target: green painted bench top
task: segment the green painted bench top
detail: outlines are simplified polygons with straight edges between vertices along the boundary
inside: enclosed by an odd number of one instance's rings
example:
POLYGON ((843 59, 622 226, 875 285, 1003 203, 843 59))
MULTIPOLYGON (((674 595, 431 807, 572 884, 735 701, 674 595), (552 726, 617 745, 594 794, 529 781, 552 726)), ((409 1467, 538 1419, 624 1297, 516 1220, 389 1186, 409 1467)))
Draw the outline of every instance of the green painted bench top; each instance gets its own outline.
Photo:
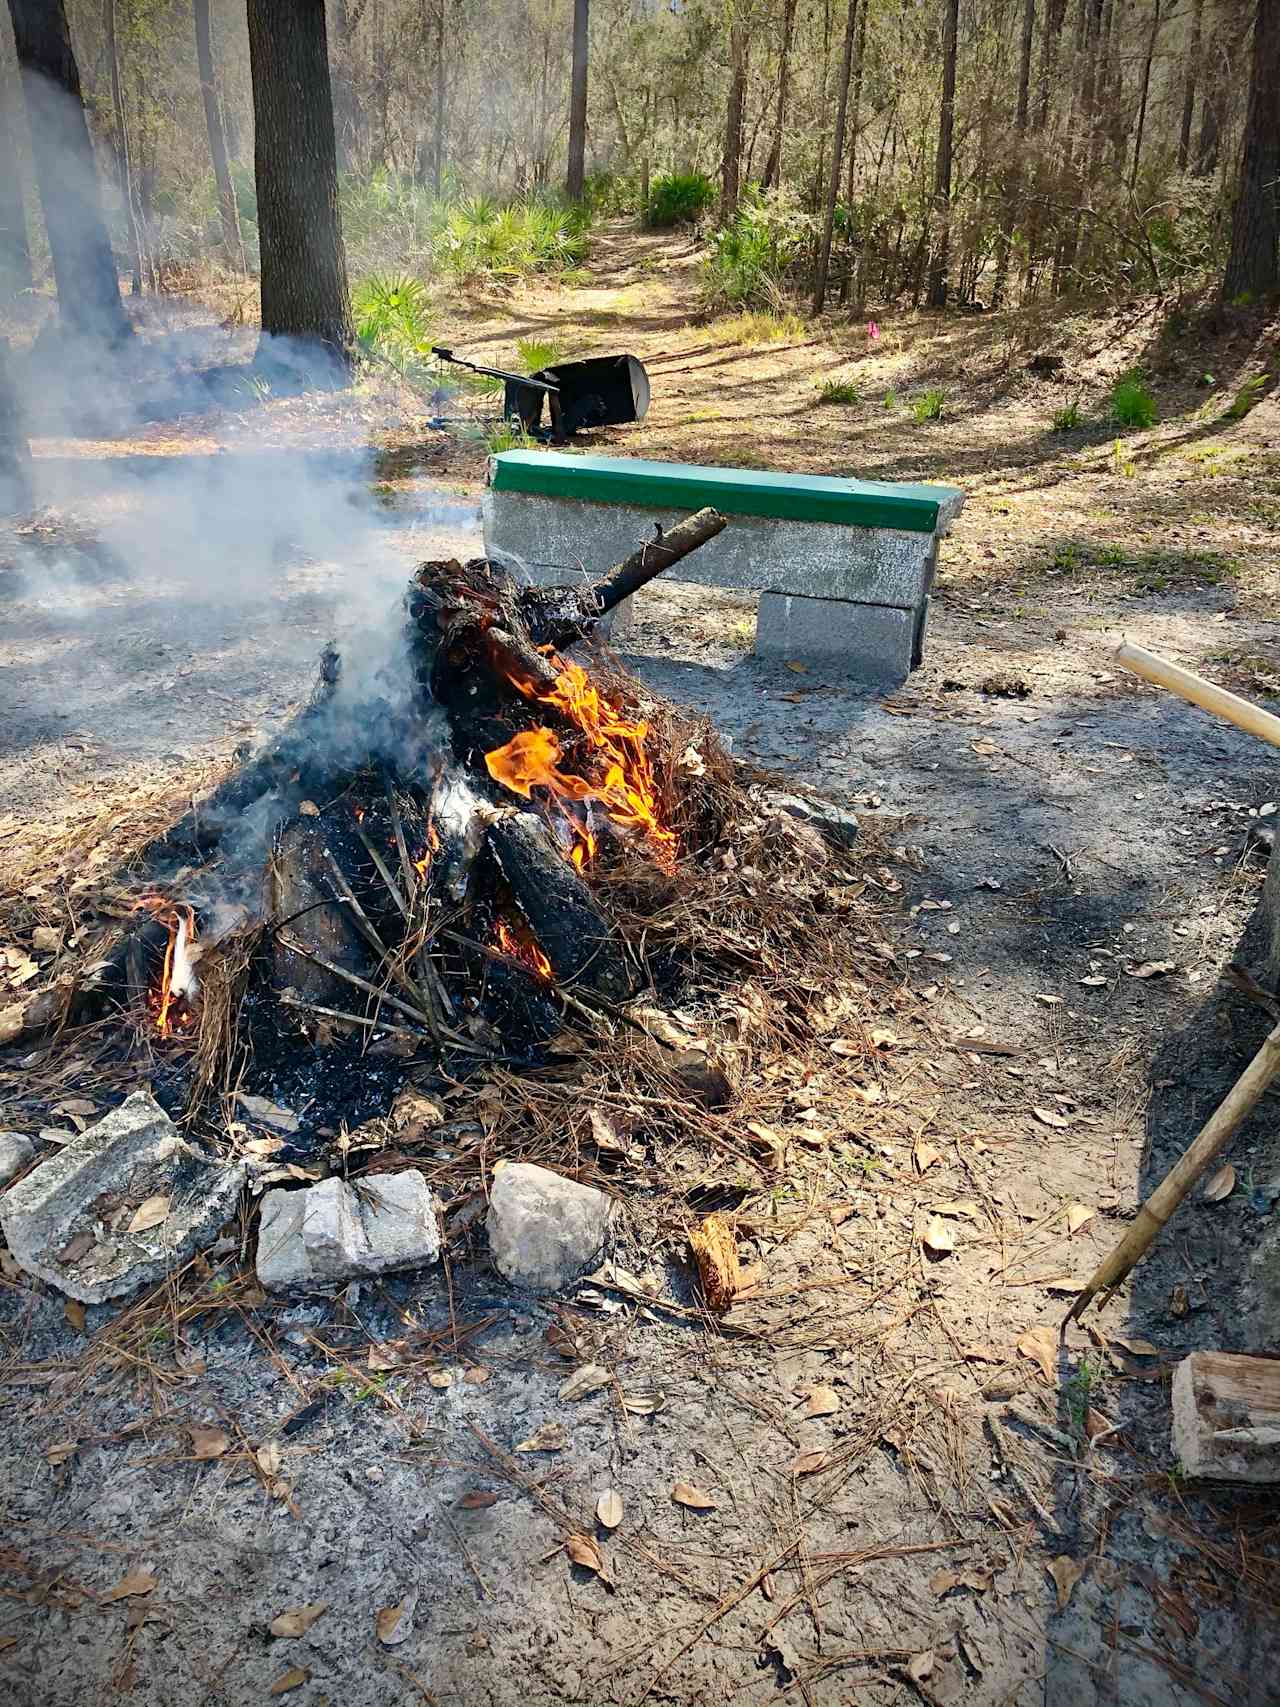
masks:
POLYGON ((709 504, 724 513, 932 533, 959 508, 963 494, 956 488, 940 485, 888 483, 614 457, 516 450, 496 454, 491 482, 495 492, 522 492, 594 502, 694 510, 709 504))

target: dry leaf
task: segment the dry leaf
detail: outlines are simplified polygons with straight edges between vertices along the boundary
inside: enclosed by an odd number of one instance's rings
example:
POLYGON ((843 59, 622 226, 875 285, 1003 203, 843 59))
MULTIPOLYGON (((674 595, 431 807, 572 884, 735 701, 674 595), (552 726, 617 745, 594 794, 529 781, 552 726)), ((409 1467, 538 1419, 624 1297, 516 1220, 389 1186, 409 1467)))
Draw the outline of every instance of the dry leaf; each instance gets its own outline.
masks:
POLYGON ((53 1445, 45 1450, 45 1456, 51 1467, 58 1467, 74 1455, 78 1448, 78 1441, 70 1440, 53 1445))
POLYGON ((1148 961, 1135 965, 1126 965, 1125 970, 1128 976, 1138 979, 1148 979, 1153 977, 1170 973, 1176 970, 1176 963, 1170 960, 1148 961))
POLYGON ((711 1214, 689 1234, 689 1242, 697 1263, 702 1291, 708 1307, 714 1311, 723 1311, 729 1308, 738 1292, 740 1281, 740 1268, 736 1239, 732 1224, 723 1214, 711 1214))
POLYGON ((716 1501, 704 1491, 693 1485, 679 1480, 673 1487, 671 1497, 677 1503, 689 1509, 697 1511, 707 1511, 716 1509, 716 1501))
POLYGON ((517 1444, 514 1449, 516 1453, 558 1452, 564 1450, 568 1444, 568 1438, 564 1425, 558 1422, 548 1422, 540 1426, 531 1437, 517 1444))
POLYGON ((971 749, 976 755, 986 757, 999 756, 1000 749, 994 742, 986 738, 981 738, 970 743, 971 749))
POLYGON ((463 1376, 464 1384, 476 1386, 484 1384, 490 1379, 492 1371, 487 1367, 480 1365, 473 1365, 466 1370, 463 1376))
POLYGON ((1066 1128, 1071 1124, 1069 1120, 1059 1113, 1041 1108, 1036 1106, 1032 1111, 1035 1117, 1044 1124, 1056 1129, 1066 1128))
POLYGON ((394 1345, 389 1344, 371 1343, 368 1348, 367 1365, 370 1371, 381 1372, 396 1368, 398 1364, 398 1354, 394 1345))
POLYGON ((138 1233, 158 1226, 168 1217, 171 1199, 166 1193, 149 1197, 142 1202, 130 1221, 127 1230, 131 1234, 138 1233))
POLYGON ((941 1159, 942 1151, 922 1141, 917 1141, 913 1153, 913 1160, 918 1172, 922 1175, 931 1166, 941 1159))
POLYGON ((153 1591, 157 1584, 157 1577, 144 1572, 129 1573, 118 1581, 103 1597, 105 1601, 112 1602, 125 1598, 147 1595, 153 1591))
POLYGON ((295 1666, 285 1673, 270 1686, 269 1695, 276 1696, 287 1693, 297 1688, 308 1681, 310 1677, 310 1673, 307 1669, 295 1666))
POLYGON ((790 1465, 790 1473, 794 1476, 799 1477, 815 1473, 822 1469, 827 1461, 827 1453, 823 1451, 811 1451, 800 1454, 790 1465))
POLYGON ((1079 981, 1082 985, 1090 987, 1100 987, 1105 986, 1108 982, 1106 976, 1094 974, 1081 977, 1079 981))
POLYGON ((498 1497, 496 1492, 489 1490, 475 1490, 464 1495, 458 1502, 459 1509, 468 1510, 486 1509, 497 1503, 498 1497))
POLYGON ((798 674, 804 674, 808 673, 808 665, 796 660, 784 660, 785 667, 791 671, 798 674))
POLYGON ((998 1352, 992 1347, 983 1343, 969 1344, 963 1348, 962 1354, 967 1360, 999 1364, 1005 1361, 1004 1356, 998 1352))
POLYGON ((616 1490, 608 1489, 597 1500, 596 1513, 598 1521, 606 1528, 611 1530, 617 1528, 622 1521, 624 1513, 622 1498, 616 1490))
POLYGON ((563 1382, 558 1390, 558 1396, 561 1400, 568 1401, 578 1400, 607 1385, 610 1379, 609 1371, 600 1365, 592 1363, 583 1366, 576 1370, 563 1382))
POLYGON ((980 1214, 978 1205, 970 1200, 950 1200, 932 1205, 933 1213, 950 1218, 962 1218, 977 1221, 980 1214))
POLYGON ((612 1587, 612 1579, 607 1571, 603 1555, 594 1539, 579 1533, 573 1533, 566 1539, 565 1548, 573 1563, 596 1574, 600 1581, 608 1587, 612 1587))
POLYGON ((830 1386, 820 1385, 810 1390, 804 1409, 804 1415, 811 1418, 832 1415, 840 1409, 840 1398, 830 1386))
POLYGON ((889 1050, 898 1044, 899 1040, 895 1033, 887 1029, 881 1028, 870 1028, 869 1039, 872 1047, 879 1050, 889 1050))
POLYGON ((256 1461, 265 1476, 274 1477, 279 1474, 282 1461, 280 1445, 274 1441, 268 1441, 258 1448, 255 1454, 256 1461))
POLYGON ((551 1323, 544 1332, 544 1339, 550 1348, 566 1361, 576 1361, 581 1344, 560 1323, 551 1323))
POLYGON ((1069 1556, 1061 1555, 1052 1560, 1045 1568, 1056 1585, 1058 1607, 1060 1611, 1066 1608, 1071 1598, 1074 1588, 1084 1572, 1084 1565, 1073 1560, 1069 1556))
POLYGON ((1015 1345, 1018 1352, 1038 1365, 1046 1382, 1052 1381, 1057 1359, 1058 1339, 1054 1327, 1045 1325, 1028 1330, 1018 1340, 1015 1345))
POLYGON ((213 1460, 224 1454, 230 1448, 230 1438, 222 1429, 206 1425, 191 1425, 188 1430, 191 1440, 193 1457, 197 1460, 213 1460))
POLYGON ((86 1317, 84 1305, 79 1301, 69 1298, 64 1301, 64 1316, 69 1325, 77 1332, 83 1333, 86 1328, 86 1317))
POLYGON ((665 1393, 657 1389, 650 1394, 623 1395, 623 1408, 629 1415, 648 1416, 656 1414, 665 1406, 665 1393))
POLYGON ((380 1609, 375 1617, 375 1628, 378 1639, 385 1645, 396 1645, 406 1639, 409 1632, 408 1628, 401 1628, 411 1602, 407 1599, 400 1603, 380 1609))
POLYGON ((430 1370, 427 1378, 430 1385, 440 1391, 448 1388, 453 1384, 453 1377, 450 1372, 442 1370, 430 1370))
POLYGON ((978 1592, 983 1592, 990 1587, 994 1576, 994 1571, 977 1567, 969 1567, 956 1570, 940 1569, 929 1580, 928 1586, 937 1596, 942 1596, 959 1587, 971 1588, 978 1592))
POLYGON ((60 951, 63 941, 63 931, 55 927, 37 926, 32 933, 32 945, 35 952, 55 954, 60 951))
POLYGON ((1084 1433, 1088 1439, 1093 1440, 1114 1432, 1116 1426, 1100 1412, 1092 1407, 1088 1407, 1085 1412, 1084 1421, 1084 1433))
POLYGON ((1204 1201, 1218 1202, 1230 1195, 1236 1182, 1235 1170, 1231 1163, 1227 1162, 1211 1176, 1205 1185, 1201 1194, 1204 1201))
POLYGON ((935 1656, 932 1650, 915 1654, 909 1661, 906 1669, 912 1680, 918 1683, 922 1683, 932 1674, 935 1664, 935 1656))
POLYGON ((296 1638, 306 1633, 328 1608, 328 1603, 316 1602, 285 1611, 272 1620, 269 1627, 271 1634, 279 1638, 296 1638))
POLYGON ((933 1215, 929 1220, 922 1238, 922 1242, 926 1249, 935 1255, 941 1256, 953 1252, 955 1248, 955 1236, 953 1231, 939 1215, 933 1215))
POLYGON ((308 799, 301 802, 298 808, 299 815, 306 817, 316 817, 320 816, 320 809, 315 802, 308 799))
POLYGON ((593 1108, 589 1112, 589 1122, 593 1141, 598 1149, 605 1153, 623 1155, 627 1154, 627 1145, 620 1137, 611 1119, 601 1111, 593 1108))
POLYGON ((1096 1215, 1096 1210, 1079 1203, 1072 1203, 1067 1206, 1066 1213, 1066 1218, 1068 1233, 1073 1235, 1087 1224, 1096 1215))

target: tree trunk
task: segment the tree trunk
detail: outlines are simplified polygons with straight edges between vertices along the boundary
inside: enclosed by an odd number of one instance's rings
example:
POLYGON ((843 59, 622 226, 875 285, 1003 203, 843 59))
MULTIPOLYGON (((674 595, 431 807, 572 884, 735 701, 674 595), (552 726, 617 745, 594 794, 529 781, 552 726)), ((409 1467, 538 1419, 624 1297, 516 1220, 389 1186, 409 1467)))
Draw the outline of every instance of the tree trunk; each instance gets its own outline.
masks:
POLYGON ((1272 0, 1256 0, 1249 99, 1232 225, 1231 246, 1221 293, 1228 303, 1240 297, 1267 298, 1280 289, 1280 201, 1276 190, 1280 173, 1280 123, 1276 123, 1280 102, 1280 7, 1272 0))
POLYGON ((566 194, 571 201, 583 200, 585 184, 585 150, 586 140, 589 48, 589 0, 574 0, 567 173, 566 178, 566 194))
POLYGON ((344 172, 354 171, 358 165, 361 115, 354 77, 354 39, 368 0, 334 0, 334 28, 335 38, 332 75, 332 98, 336 156, 339 168, 344 172))
POLYGON ((946 0, 942 90, 933 200, 937 229, 928 285, 928 306, 935 309, 944 309, 947 303, 953 146, 957 57, 959 0, 946 0))
POLYGON ((1135 192, 1139 173, 1150 91, 1151 71, 1161 20, 1161 0, 1153 0, 1152 19, 1146 47, 1136 128, 1133 159, 1129 182, 1129 188, 1131 195, 1135 192))
POLYGON ((740 175, 748 49, 747 24, 740 11, 742 0, 738 0, 730 25, 729 40, 730 68, 730 82, 726 113, 720 218, 722 224, 728 223, 736 215, 740 191, 740 175))
POLYGON ((437 0, 434 82, 433 188, 437 197, 441 195, 444 154, 445 124, 445 62, 446 0, 437 0))
POLYGON ((115 262, 103 215, 98 179, 63 0, 8 0, 28 116, 32 150, 58 294, 60 314, 67 328, 94 338, 118 343, 132 332, 121 301, 115 262))
POLYGON ((1193 0, 1192 19, 1184 72, 1183 99, 1178 150, 1178 169, 1185 172, 1188 166, 1201 47, 1204 0, 1193 0))
POLYGON ((769 190, 781 181, 783 143, 787 98, 789 90, 790 66, 796 4, 796 0, 783 0, 782 37, 778 75, 778 91, 774 135, 762 178, 763 187, 769 190))
POLYGON ((116 130, 116 152, 119 165, 119 185, 127 211, 133 264, 132 295, 142 295, 144 261, 134 172, 132 163, 126 111, 121 77, 116 27, 116 0, 104 0, 103 14, 105 46, 109 67, 114 119, 116 130))
POLYGON ((193 0, 193 9, 198 71, 203 101, 222 232, 224 253, 229 266, 244 268, 237 204, 229 168, 228 156, 216 85, 209 0, 193 0))
POLYGON ((293 0, 285 7, 268 0, 248 0, 248 27, 255 124, 255 176, 259 217, 261 314, 262 332, 320 342, 346 367, 353 338, 346 265, 338 211, 336 157, 324 0, 293 0))
POLYGON ((0 74, 0 160, 7 159, 11 164, 7 171, 0 171, 0 295, 16 294, 32 287, 33 279, 26 220, 23 179, 19 170, 16 132, 18 118, 14 88, 4 74, 0 74))
POLYGON ((9 349, 6 341, 0 337, 0 513, 19 515, 27 513, 32 507, 31 459, 25 425, 9 371, 9 349))
POLYGON ((1039 108, 1036 129, 1043 130, 1047 124, 1054 78, 1061 35, 1065 19, 1067 0, 1048 0, 1044 34, 1042 41, 1039 77, 1039 108))
POLYGON ((1008 172, 1002 228, 998 237, 997 263, 991 305, 994 309, 1002 306, 1006 292, 1010 246, 1020 209, 1024 145, 1029 119, 1029 90, 1036 7, 1036 0, 1024 0, 1015 127, 1015 155, 1008 172))
POLYGON ((823 312, 833 234, 836 202, 840 183, 854 44, 857 24, 858 0, 849 0, 839 78, 835 126, 826 195, 823 234, 819 252, 814 284, 813 313, 816 317, 823 312))

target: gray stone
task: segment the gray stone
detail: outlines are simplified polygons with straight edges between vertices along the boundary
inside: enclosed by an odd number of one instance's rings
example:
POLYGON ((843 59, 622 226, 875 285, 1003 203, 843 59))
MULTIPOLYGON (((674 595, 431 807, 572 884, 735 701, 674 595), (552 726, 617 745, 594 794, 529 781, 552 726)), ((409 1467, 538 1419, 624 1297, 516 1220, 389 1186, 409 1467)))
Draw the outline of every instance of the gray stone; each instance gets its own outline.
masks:
POLYGON ((149 1092, 141 1091, 41 1164, 0 1199, 0 1225, 12 1255, 24 1269, 82 1303, 100 1303, 158 1280, 215 1239, 221 1226, 233 1213, 246 1177, 243 1166, 214 1161, 188 1143, 149 1092), (156 1225, 129 1232, 130 1224, 145 1200, 167 1198, 167 1213, 156 1225))
POLYGON ((490 1195, 490 1207, 486 1223, 492 1260, 500 1273, 512 1283, 541 1292, 557 1291, 569 1284, 600 1255, 609 1228, 613 1205, 607 1194, 534 1164, 508 1163, 496 1169, 490 1195))
MULTIPOLYGON (((935 569, 937 536, 933 533, 778 518, 732 515, 722 533, 675 566, 665 579, 751 591, 772 591, 913 608, 927 595, 935 569)), ((688 512, 488 490, 483 505, 485 550, 519 557, 535 581, 594 580, 654 536, 655 523, 667 529, 688 512)))
POLYGON ((855 813, 827 801, 817 801, 778 791, 768 791, 764 798, 767 804, 801 821, 812 825, 831 841, 847 849, 853 848, 858 840, 860 827, 855 813))
POLYGON ((900 685, 919 659, 924 616, 901 608, 764 592, 759 601, 755 650, 761 656, 805 661, 868 686, 900 685))
POLYGON ((309 1188, 271 1190, 262 1197, 256 1271, 263 1286, 276 1291, 312 1291, 330 1288, 361 1277, 428 1266, 439 1258, 440 1237, 433 1196, 421 1171, 410 1169, 393 1174, 380 1174, 350 1185, 335 1176, 309 1188))
POLYGON ((16 1132, 0 1131, 0 1186, 6 1185, 34 1158, 35 1150, 30 1139, 16 1132))

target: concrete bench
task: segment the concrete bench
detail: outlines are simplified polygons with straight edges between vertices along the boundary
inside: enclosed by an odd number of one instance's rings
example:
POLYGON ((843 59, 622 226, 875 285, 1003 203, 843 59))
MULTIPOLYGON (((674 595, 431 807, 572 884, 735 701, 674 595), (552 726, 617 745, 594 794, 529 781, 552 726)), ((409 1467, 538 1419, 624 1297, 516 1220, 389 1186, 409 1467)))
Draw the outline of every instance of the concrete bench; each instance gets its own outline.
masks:
POLYGON ((929 595, 936 566, 938 542, 964 501, 959 489, 938 485, 895 484, 541 451, 507 451, 492 458, 484 511, 485 551, 513 558, 532 580, 546 584, 602 572, 662 527, 708 504, 730 517, 725 531, 675 568, 670 579, 759 593, 755 647, 760 655, 807 661, 868 684, 899 683, 922 659, 929 595))

